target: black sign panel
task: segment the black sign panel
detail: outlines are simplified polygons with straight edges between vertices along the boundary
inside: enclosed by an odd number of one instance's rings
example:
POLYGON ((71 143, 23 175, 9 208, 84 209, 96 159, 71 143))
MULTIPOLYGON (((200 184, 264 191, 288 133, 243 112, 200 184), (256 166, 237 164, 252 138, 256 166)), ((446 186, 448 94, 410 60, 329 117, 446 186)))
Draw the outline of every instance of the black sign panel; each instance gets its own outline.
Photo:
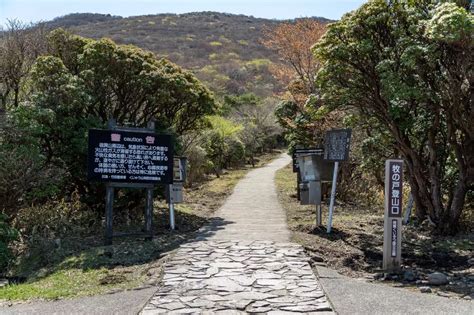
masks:
POLYGON ((162 183, 168 184, 172 183, 173 173, 173 149, 170 135, 159 135, 154 133, 117 130, 106 130, 90 129, 89 134, 88 159, 88 179, 95 181, 127 183, 142 183, 146 184, 155 183, 153 184, 162 183))
POLYGON ((387 162, 388 171, 387 169, 388 179, 388 216, 392 218, 395 217, 402 217, 402 207, 403 185, 403 161, 399 160, 391 160, 387 162))
POLYGON ((331 130, 326 133, 325 142, 325 152, 324 159, 331 161, 344 161, 348 159, 349 153, 350 144, 351 136, 351 129, 338 129, 336 130, 331 130))
POLYGON ((303 148, 299 149, 295 149, 295 150, 292 155, 293 163, 293 171, 294 173, 298 172, 298 166, 297 157, 300 155, 304 154, 319 155, 323 155, 324 153, 324 148, 303 148))

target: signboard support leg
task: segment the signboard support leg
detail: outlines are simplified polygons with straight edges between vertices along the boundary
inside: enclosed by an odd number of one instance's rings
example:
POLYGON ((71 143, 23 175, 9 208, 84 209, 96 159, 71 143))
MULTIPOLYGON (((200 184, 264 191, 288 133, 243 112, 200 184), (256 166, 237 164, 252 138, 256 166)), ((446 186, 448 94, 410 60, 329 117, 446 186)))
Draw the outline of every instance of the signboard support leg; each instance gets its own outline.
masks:
POLYGON ((147 188, 146 191, 146 198, 145 219, 145 231, 149 236, 146 238, 150 240, 153 238, 152 224, 153 210, 153 188, 147 188))
POLYGON ((336 190, 337 177, 339 161, 336 161, 334 166, 333 181, 332 179, 331 195, 330 202, 328 220, 327 231, 328 235, 331 231, 332 225, 332 217, 333 215, 335 198, 336 190))
POLYGON ((321 206, 322 208, 321 204, 317 204, 316 207, 316 225, 317 227, 321 226, 322 222, 322 213, 321 213, 322 211, 321 206))
POLYGON ((105 236, 105 245, 112 245, 113 229, 113 209, 114 191, 114 187, 107 185, 106 188, 106 208, 105 223, 106 227, 105 236))
MULTIPOLYGON (((169 206, 170 222, 170 226, 171 230, 175 230, 175 218, 174 209, 174 205, 170 197, 169 206)), ((169 185, 169 187, 170 195, 173 190, 173 185, 169 185)))
POLYGON ((299 172, 296 173, 297 177, 297 200, 299 201, 301 200, 300 193, 300 182, 301 184, 300 176, 299 172))
POLYGON ((175 220, 174 209, 174 205, 171 201, 169 205, 170 217, 170 224, 171 230, 175 230, 175 220))

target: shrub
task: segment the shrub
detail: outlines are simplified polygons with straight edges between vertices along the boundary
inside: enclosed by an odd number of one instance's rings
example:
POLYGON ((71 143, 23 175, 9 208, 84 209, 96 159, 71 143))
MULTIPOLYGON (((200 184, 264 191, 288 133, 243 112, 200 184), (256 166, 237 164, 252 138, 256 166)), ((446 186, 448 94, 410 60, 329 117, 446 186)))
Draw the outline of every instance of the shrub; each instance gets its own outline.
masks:
POLYGON ((18 232, 10 226, 7 222, 7 217, 4 213, 0 213, 0 274, 4 273, 7 269, 13 258, 13 256, 9 248, 9 243, 17 239, 18 235, 18 232))
POLYGON ((73 193, 69 201, 62 199, 58 201, 53 201, 38 205, 28 207, 24 207, 19 210, 13 223, 15 228, 18 229, 22 236, 30 240, 35 238, 46 239, 50 239, 62 237, 66 235, 82 235, 86 233, 90 233, 91 227, 100 227, 100 219, 97 214, 87 209, 81 204, 77 193, 73 193))

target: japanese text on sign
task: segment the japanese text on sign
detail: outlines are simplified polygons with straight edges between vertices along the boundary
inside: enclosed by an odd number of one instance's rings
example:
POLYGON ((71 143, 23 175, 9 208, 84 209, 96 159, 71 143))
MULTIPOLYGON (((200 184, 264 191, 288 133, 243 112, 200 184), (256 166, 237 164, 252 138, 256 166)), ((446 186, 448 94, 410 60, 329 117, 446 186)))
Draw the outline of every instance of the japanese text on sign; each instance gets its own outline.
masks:
POLYGON ((171 182, 172 164, 172 155, 169 136, 114 130, 90 130, 89 135, 89 167, 88 171, 89 179, 102 181, 135 182, 154 183, 152 182, 166 183, 171 182))
POLYGON ((351 136, 351 129, 341 129, 337 130, 331 130, 326 133, 325 142, 324 159, 331 161, 344 161, 348 159, 349 153, 350 144, 351 136))
POLYGON ((389 170, 388 174, 389 178, 388 205, 389 217, 402 217, 402 193, 403 195, 402 186, 403 186, 402 181, 402 165, 403 165, 401 161, 391 161, 389 164, 389 170))
POLYGON ((398 234, 398 222, 395 218, 394 220, 393 218, 391 228, 392 226, 391 233, 391 257, 396 257, 397 255, 398 234))

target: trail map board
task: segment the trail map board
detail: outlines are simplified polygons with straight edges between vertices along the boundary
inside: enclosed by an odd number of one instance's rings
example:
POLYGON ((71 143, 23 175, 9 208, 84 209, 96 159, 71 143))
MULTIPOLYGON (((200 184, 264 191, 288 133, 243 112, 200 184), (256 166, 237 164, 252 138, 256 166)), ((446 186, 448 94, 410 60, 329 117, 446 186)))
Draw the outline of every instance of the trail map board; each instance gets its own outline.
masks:
POLYGON ((348 159, 349 153, 350 144, 351 136, 351 129, 334 129, 336 130, 331 130, 326 133, 325 144, 324 159, 330 161, 344 161, 348 159))
POLYGON ((108 130, 90 129, 89 134, 88 161, 88 179, 93 181, 127 183, 150 184, 168 184, 172 183, 173 176, 173 150, 170 135, 160 135, 150 132, 138 132, 118 130, 108 130))

